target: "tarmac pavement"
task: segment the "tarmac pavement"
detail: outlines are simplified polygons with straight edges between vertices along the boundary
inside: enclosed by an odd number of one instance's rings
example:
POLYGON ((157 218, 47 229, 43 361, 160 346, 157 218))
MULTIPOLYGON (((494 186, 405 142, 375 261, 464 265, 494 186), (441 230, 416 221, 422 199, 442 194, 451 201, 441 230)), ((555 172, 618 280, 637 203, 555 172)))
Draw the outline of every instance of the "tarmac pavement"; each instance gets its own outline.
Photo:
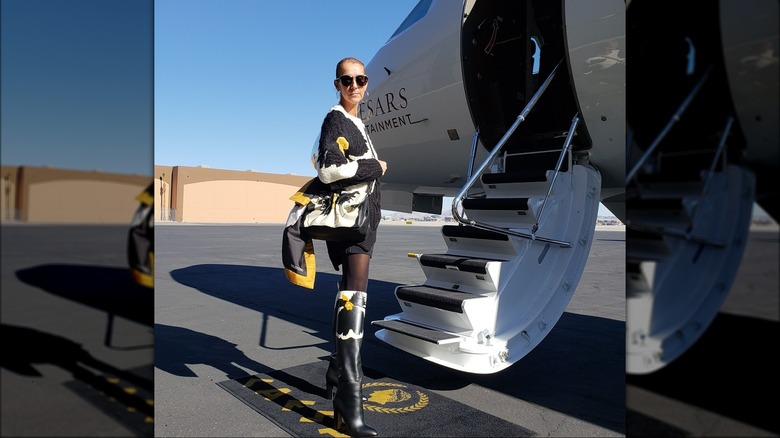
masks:
MULTIPOLYGON (((210 225, 165 223, 156 225, 155 330, 155 435, 160 436, 288 436, 286 432, 216 385, 225 380, 323 360, 330 352, 332 307, 340 274, 330 265, 323 242, 315 241, 317 275, 313 291, 290 284, 283 275, 280 254, 283 225, 210 225)), ((424 282, 425 276, 414 258, 407 257, 407 252, 432 253, 446 250, 439 226, 398 223, 382 223, 370 269, 369 295, 362 360, 365 368, 404 382, 414 384, 547 436, 623 436, 625 428, 625 358, 624 228, 597 231, 585 271, 565 314, 544 341, 525 358, 502 372, 490 375, 471 375, 439 366, 378 341, 369 322, 400 311, 393 292, 396 285, 424 282)))
POLYGON ((1 268, 3 354, 1 359, 0 382, 1 435, 5 437, 108 436, 114 437, 151 436, 153 432, 153 291, 133 283, 127 259, 128 225, 64 225, 4 224, 0 227, 2 248, 1 268))
MULTIPOLYGON (((159 223, 157 227, 155 292, 131 284, 126 256, 127 225, 64 225, 2 224, 2 334, 3 338, 1 436, 153 436, 227 436, 288 436, 284 431, 218 386, 217 382, 323 360, 330 350, 330 318, 338 274, 329 264, 323 244, 315 242, 319 267, 314 291, 291 285, 283 276, 279 254, 282 225, 211 225, 159 223), (154 403, 154 419, 144 414, 143 403, 154 403), (113 388, 104 386, 109 375, 122 375, 113 388)), ((363 352, 364 367, 376 373, 411 383, 547 436, 766 436, 777 436, 776 404, 761 402, 756 392, 776 393, 779 378, 765 353, 776 346, 778 317, 778 229, 752 232, 736 282, 713 325, 694 348, 655 380, 627 378, 624 373, 624 277, 625 235, 623 227, 598 227, 585 270, 566 312, 547 338, 530 354, 506 370, 493 375, 469 375, 433 364, 378 341, 367 323, 363 352)), ((367 322, 400 311, 392 292, 396 285, 423 282, 424 274, 408 252, 439 252, 446 249, 437 224, 382 223, 371 269, 367 322)))

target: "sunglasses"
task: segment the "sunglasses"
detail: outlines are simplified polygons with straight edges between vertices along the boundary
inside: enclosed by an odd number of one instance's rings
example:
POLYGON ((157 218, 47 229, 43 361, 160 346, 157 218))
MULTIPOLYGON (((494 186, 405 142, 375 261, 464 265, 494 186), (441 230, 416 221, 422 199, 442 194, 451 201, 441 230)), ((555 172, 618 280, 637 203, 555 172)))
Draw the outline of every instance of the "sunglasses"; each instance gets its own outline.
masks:
POLYGON ((353 78, 358 86, 362 87, 366 85, 368 81, 368 77, 364 75, 358 75, 354 77, 347 75, 343 75, 335 79, 340 81, 343 86, 350 86, 353 82, 353 78))

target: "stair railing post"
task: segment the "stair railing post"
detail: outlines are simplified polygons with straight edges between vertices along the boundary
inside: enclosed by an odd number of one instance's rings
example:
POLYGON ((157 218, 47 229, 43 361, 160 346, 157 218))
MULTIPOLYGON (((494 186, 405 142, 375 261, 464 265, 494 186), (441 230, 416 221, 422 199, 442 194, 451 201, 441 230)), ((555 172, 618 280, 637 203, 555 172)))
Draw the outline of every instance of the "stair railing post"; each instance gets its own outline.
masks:
MULTIPOLYGON (((549 85, 561 64, 563 61, 562 59, 555 67, 537 91, 532 97, 518 116, 515 121, 506 133, 502 137, 485 160, 453 199, 451 208, 453 217, 457 222, 474 226, 475 222, 463 217, 458 211, 462 202, 468 191, 481 176, 498 155, 507 141, 533 108, 540 97, 549 85)), ((505 233, 507 231, 500 231, 505 233)))
POLYGON ((654 150, 672 128, 674 124, 679 121, 680 117, 702 86, 708 77, 712 68, 710 66, 705 73, 686 98, 675 113, 667 123, 660 134, 656 138, 651 145, 643 154, 627 175, 626 182, 630 182, 641 167, 654 150))
POLYGON ((476 151, 478 143, 479 133, 480 130, 478 126, 473 135, 471 152, 470 154, 469 161, 467 169, 467 179, 471 178, 473 171, 475 161, 476 157, 476 151))
MULTIPOLYGON (((690 217, 693 218, 701 201, 706 195, 716 166, 719 159, 723 156, 725 161, 725 157, 724 150, 727 138, 731 131, 733 125, 734 119, 733 115, 729 115, 726 121, 726 124, 720 138, 718 147, 712 160, 699 197, 694 203, 692 208, 690 217)), ((687 227, 687 232, 691 232, 693 225, 692 220, 687 227)))
POLYGON ((539 222, 541 221, 545 206, 556 180, 566 154, 570 149, 571 142, 577 126, 579 122, 579 113, 576 113, 573 118, 563 146, 556 165, 552 180, 549 182, 546 194, 539 211, 536 222, 532 228, 532 235, 534 238, 539 226, 539 222))

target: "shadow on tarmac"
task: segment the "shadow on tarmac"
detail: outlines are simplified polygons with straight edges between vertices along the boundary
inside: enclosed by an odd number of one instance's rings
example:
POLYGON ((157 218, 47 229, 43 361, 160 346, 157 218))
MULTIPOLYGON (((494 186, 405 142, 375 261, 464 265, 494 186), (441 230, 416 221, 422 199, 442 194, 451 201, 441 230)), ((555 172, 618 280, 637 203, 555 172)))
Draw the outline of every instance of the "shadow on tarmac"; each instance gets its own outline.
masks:
MULTIPOLYGON (((34 328, 2 324, 1 329, 5 351, 0 362, 3 368, 20 375, 46 379, 36 366, 45 365, 54 365, 70 373, 76 382, 65 384, 92 402, 98 404, 108 413, 113 413, 118 401, 129 412, 138 412, 151 419, 154 415, 153 405, 146 400, 153 394, 152 367, 142 368, 133 372, 122 369, 96 358, 80 343, 62 336, 44 332, 34 328), (79 381, 83 386, 72 384, 79 381)), ((152 345, 111 346, 111 337, 114 317, 119 316, 151 327, 153 320, 153 290, 136 284, 126 269, 97 266, 57 264, 53 265, 42 265, 17 271, 16 275, 19 280, 49 293, 107 313, 108 317, 104 341, 104 346, 117 350, 149 349, 152 345)), ((148 431, 149 426, 145 421, 137 425, 138 417, 121 418, 124 423, 144 436, 148 431)))
POLYGON ((153 387, 152 380, 115 367, 94 357, 79 344, 66 338, 26 327, 0 324, 5 353, 0 360, 0 367, 21 375, 35 377, 45 377, 34 365, 55 365, 71 373, 74 378, 116 399, 126 406, 134 408, 149 416, 153 416, 153 407, 140 398, 128 393, 120 386, 109 381, 107 374, 151 391, 153 387))
POLYGON ((199 377, 186 365, 201 364, 208 365, 225 373, 228 379, 234 379, 247 376, 247 372, 237 365, 251 370, 258 374, 273 371, 269 368, 251 359, 238 349, 236 344, 228 342, 220 338, 184 328, 160 324, 155 324, 155 367, 171 374, 183 377, 199 377))
MULTIPOLYGON (((759 394, 778 394, 777 359, 770 351, 774 350, 779 324, 775 321, 723 313, 719 313, 699 340, 680 358, 654 373, 646 375, 628 375, 627 383, 684 403, 699 407, 726 417, 776 433, 780 432, 780 424, 776 409, 776 403, 767 403, 759 394)), ((629 421, 628 435, 643 436, 642 423, 629 421)), ((637 414, 632 411, 629 415, 637 414)))
POLYGON ((129 320, 151 327, 154 323, 154 290, 140 285, 133 280, 128 269, 124 268, 84 265, 49 264, 20 270, 15 273, 19 280, 52 294, 105 312, 110 315, 123 317, 129 320))
MULTIPOLYGON (((369 323, 400 311, 394 293, 397 283, 370 280, 363 352, 363 363, 366 375, 374 379, 386 376, 433 390, 457 390, 474 384, 564 413, 621 433, 625 430, 625 322, 605 318, 565 313, 545 340, 522 360, 500 372, 488 375, 475 375, 440 366, 392 347, 373 336, 377 329, 369 323)), ((307 328, 306 332, 323 340, 317 344, 326 350, 331 350, 332 308, 340 274, 318 273, 315 288, 311 290, 294 285, 287 280, 282 269, 241 265, 217 264, 199 264, 171 271, 170 275, 175 281, 209 295, 258 312, 264 320, 258 338, 260 347, 269 349, 307 348, 311 345, 287 347, 283 340, 267 335, 267 318, 274 317, 307 328)), ((250 360, 232 344, 216 338, 184 329, 158 325, 155 333, 158 349, 156 366, 177 375, 192 375, 184 366, 185 362, 209 364, 235 377, 237 370, 225 367, 225 357, 258 372, 266 372, 265 367, 250 360), (221 349, 225 355, 220 364, 214 363, 212 349, 221 349)))

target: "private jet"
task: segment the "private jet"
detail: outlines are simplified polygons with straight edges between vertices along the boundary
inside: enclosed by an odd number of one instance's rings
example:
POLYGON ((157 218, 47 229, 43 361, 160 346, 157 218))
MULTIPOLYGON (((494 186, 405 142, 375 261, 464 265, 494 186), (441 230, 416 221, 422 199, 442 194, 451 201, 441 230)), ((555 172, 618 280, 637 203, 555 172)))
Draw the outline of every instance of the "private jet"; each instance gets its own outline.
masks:
POLYGON ((599 202, 627 226, 626 372, 645 375, 663 368, 690 348, 711 323, 732 286, 743 255, 754 204, 760 206, 777 221, 778 128, 778 6, 775 0, 692 2, 672 6, 650 1, 593 0, 588 2, 527 0, 512 2, 421 0, 365 67, 371 82, 359 113, 379 153, 394 169, 382 178, 383 208, 395 211, 441 213, 443 197, 452 197, 452 218, 458 223, 440 229, 448 250, 439 254, 413 254, 427 278, 423 283, 398 286, 394 291, 401 311, 374 322, 379 340, 437 364, 470 373, 491 374, 511 366, 539 345, 557 323, 577 288, 593 240, 599 202), (632 54, 631 75, 626 72, 627 45, 632 54))
POLYGON ((712 323, 733 286, 748 240, 754 205, 758 205, 777 222, 779 218, 777 176, 780 169, 778 138, 778 1, 772 0, 685 2, 663 2, 633 0, 627 7, 627 39, 632 62, 628 75, 627 123, 628 138, 626 198, 627 260, 627 374, 645 375, 660 370, 689 350, 712 323))
POLYGON ((442 226, 441 233, 448 250, 439 254, 413 254, 427 279, 421 284, 399 285, 394 291, 402 312, 372 322, 378 338, 390 345, 443 366, 470 373, 489 374, 504 370, 528 354, 551 332, 571 300, 583 272, 593 240, 600 202, 621 220, 625 220, 626 134, 625 105, 625 29, 626 5, 622 0, 562 1, 523 0, 514 2, 421 0, 366 66, 369 92, 358 112, 380 156, 394 167, 382 179, 382 208, 395 211, 441 213, 443 197, 452 197, 452 214, 457 224, 442 226))

